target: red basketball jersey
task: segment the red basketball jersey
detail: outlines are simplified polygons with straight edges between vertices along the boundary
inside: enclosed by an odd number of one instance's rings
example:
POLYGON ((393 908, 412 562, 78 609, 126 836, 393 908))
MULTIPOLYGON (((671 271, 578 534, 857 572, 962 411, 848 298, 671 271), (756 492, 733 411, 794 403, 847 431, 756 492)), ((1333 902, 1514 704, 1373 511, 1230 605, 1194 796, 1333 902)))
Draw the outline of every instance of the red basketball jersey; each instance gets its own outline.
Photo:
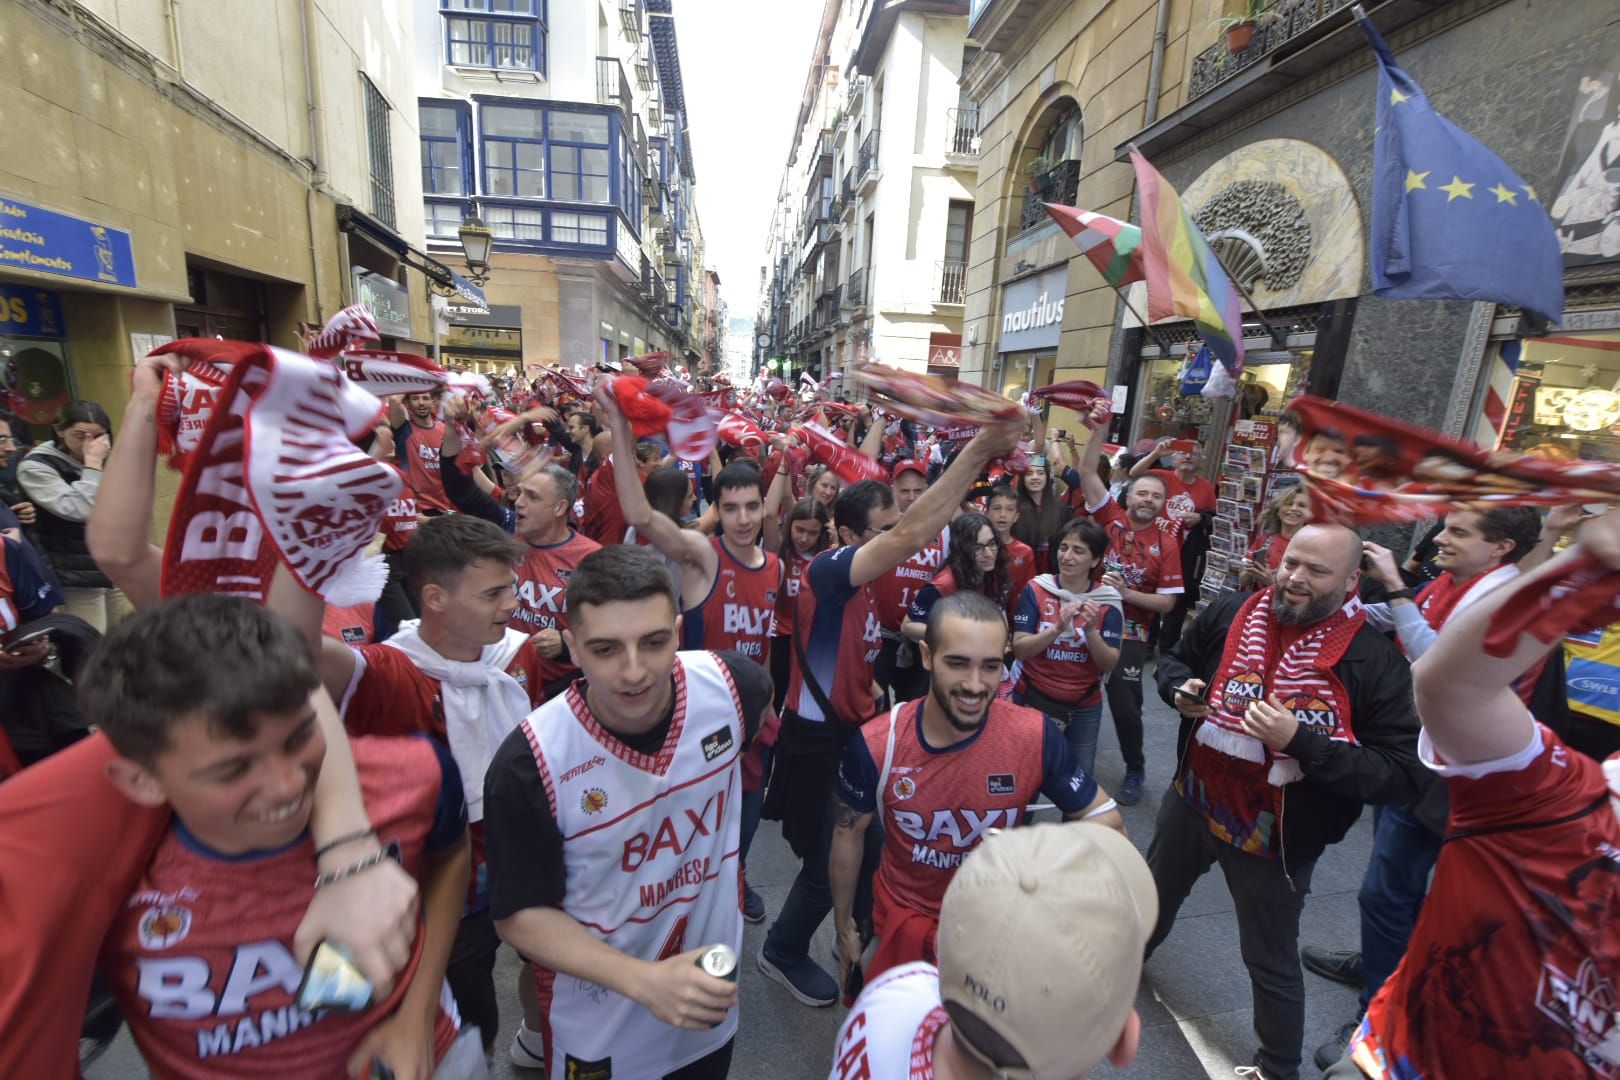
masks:
POLYGON ((401 430, 406 432, 397 455, 404 461, 408 485, 422 508, 446 514, 454 509, 445 492, 440 471, 440 455, 445 429, 444 421, 434 420, 431 427, 423 427, 410 420, 401 430))
MULTIPOLYGON (((564 541, 545 546, 533 546, 517 571, 519 606, 513 617, 513 626, 530 633, 549 628, 562 630, 568 627, 565 596, 568 580, 574 567, 588 555, 600 548, 600 544, 579 532, 571 530, 564 541)), ((578 669, 561 661, 541 657, 538 670, 542 685, 572 676, 578 669)))
POLYGON ((775 633, 779 636, 789 636, 793 633, 794 621, 793 615, 805 571, 813 556, 800 556, 795 549, 782 561, 783 573, 783 584, 778 594, 775 615, 775 633))
POLYGON ((915 700, 863 724, 860 733, 877 768, 882 787, 876 794, 885 842, 878 873, 894 899, 908 907, 937 916, 947 885, 964 859, 992 829, 1019 826, 1046 778, 1043 757, 1046 719, 1039 712, 999 700, 992 703, 982 731, 969 741, 943 750, 924 746, 919 731, 924 700, 915 700), (893 753, 887 753, 892 726, 893 753))
POLYGON ((897 634, 919 591, 932 580, 944 565, 946 545, 949 535, 948 526, 946 531, 904 562, 875 580, 871 585, 878 616, 884 630, 897 634))
POLYGON ((717 573, 708 597, 683 613, 682 648, 688 650, 735 651, 763 665, 767 660, 781 584, 781 563, 779 557, 767 552, 759 568, 747 568, 727 549, 722 539, 716 536, 711 541, 717 555, 717 573))
MULTIPOLYGON (((367 1031, 395 1012, 417 970, 425 937, 417 934, 411 960, 386 1000, 363 1012, 306 1013, 294 1004, 303 969, 293 958, 293 936, 314 893, 314 841, 307 835, 289 847, 254 858, 228 859, 202 852, 177 824, 162 840, 107 937, 101 964, 144 1058, 156 1076, 170 1078, 344 1076, 347 1059, 367 1031)), ((433 748, 423 739, 358 740, 352 746, 369 818, 384 845, 397 845, 403 868, 418 877, 441 786, 441 769, 433 748)), ((441 1006, 434 1033, 435 1054, 442 1055, 456 1035, 453 1014, 441 1006)))
MULTIPOLYGON (((390 501, 386 509, 381 531, 384 535, 382 550, 386 552, 397 552, 402 550, 418 527, 418 504, 410 479, 401 471, 400 476, 406 482, 400 496, 390 501)), ((400 472, 395 465, 395 471, 400 472)))

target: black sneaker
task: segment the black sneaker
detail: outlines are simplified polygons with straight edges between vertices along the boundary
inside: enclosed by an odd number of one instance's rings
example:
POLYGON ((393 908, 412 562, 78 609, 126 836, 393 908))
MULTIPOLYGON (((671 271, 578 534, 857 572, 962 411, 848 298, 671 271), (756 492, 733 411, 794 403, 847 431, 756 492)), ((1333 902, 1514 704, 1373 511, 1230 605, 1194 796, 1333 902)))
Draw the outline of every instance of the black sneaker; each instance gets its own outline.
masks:
POLYGON ((1144 779, 1143 773, 1132 771, 1126 773, 1119 790, 1115 795, 1116 802, 1124 806, 1134 806, 1140 801, 1144 779))
POLYGON ((764 975, 783 986, 800 1003, 813 1007, 826 1007, 832 1005, 839 997, 839 984, 834 978, 812 960, 807 957, 793 964, 780 966, 768 959, 762 946, 757 956, 757 966, 764 975))
POLYGON ((1314 1061, 1318 1068, 1324 1072, 1336 1064, 1344 1057, 1350 1041, 1361 1022, 1359 1018, 1341 1026, 1330 1041, 1318 1047, 1314 1055, 1314 1061))
POLYGON ((1301 960, 1306 969, 1324 978, 1357 988, 1365 986, 1365 976, 1361 952, 1329 950, 1311 946, 1301 948, 1301 960))

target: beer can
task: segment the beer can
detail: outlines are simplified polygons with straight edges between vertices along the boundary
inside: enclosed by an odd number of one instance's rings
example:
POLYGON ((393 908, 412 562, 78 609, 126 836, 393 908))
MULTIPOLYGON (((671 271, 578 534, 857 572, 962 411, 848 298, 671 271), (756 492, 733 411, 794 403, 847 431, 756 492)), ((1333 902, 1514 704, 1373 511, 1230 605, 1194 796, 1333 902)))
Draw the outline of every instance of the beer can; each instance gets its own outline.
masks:
POLYGON ((738 975, 738 956, 734 949, 724 944, 716 944, 705 949, 698 958, 697 966, 706 973, 714 977, 736 982, 738 975))

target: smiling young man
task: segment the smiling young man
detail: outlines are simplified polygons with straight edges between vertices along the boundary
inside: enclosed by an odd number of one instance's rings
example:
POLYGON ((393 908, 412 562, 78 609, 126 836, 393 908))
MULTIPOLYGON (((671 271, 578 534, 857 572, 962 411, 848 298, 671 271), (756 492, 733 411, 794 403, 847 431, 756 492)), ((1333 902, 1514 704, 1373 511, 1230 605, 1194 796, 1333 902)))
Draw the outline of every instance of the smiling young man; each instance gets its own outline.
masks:
POLYGON ((1124 824, 1113 800, 1078 765, 1073 752, 1056 726, 1039 712, 997 699, 1006 641, 1003 609, 984 595, 966 590, 941 598, 930 611, 921 657, 932 679, 926 698, 897 705, 887 715, 868 722, 846 746, 838 773, 836 819, 829 868, 840 956, 846 969, 859 965, 863 947, 853 908, 867 830, 875 814, 881 818, 885 843, 874 882, 873 929, 878 946, 865 974, 869 979, 894 966, 918 961, 935 962, 940 903, 957 868, 990 831, 1024 824, 1027 806, 1044 793, 1067 820, 1093 820, 1123 830, 1124 824))
POLYGON ((1259 1048, 1254 1061, 1266 1078, 1291 1080, 1299 1074, 1304 1024, 1304 988, 1297 950, 1299 921, 1317 859, 1328 846, 1341 840, 1366 805, 1407 805, 1422 792, 1409 664, 1370 624, 1356 593, 1363 545, 1354 532, 1338 524, 1302 527, 1290 542, 1272 587, 1252 594, 1232 593, 1204 609, 1156 671, 1161 696, 1183 714, 1182 750, 1173 787, 1162 799, 1148 858, 1159 893, 1159 919, 1148 949, 1164 942, 1192 885, 1218 862, 1235 904, 1242 955, 1250 975, 1259 1048))
MULTIPOLYGON (((107 938, 101 964, 141 1052, 155 1074, 175 1078, 362 1075, 378 1062, 397 1076, 426 1077, 449 1051, 458 1026, 442 982, 466 887, 468 850, 461 781, 446 752, 430 739, 362 739, 352 745, 365 803, 377 837, 422 884, 426 922, 410 966, 393 994, 361 1012, 304 1009, 296 1002, 302 967, 294 960, 294 931, 311 895, 327 885, 328 874, 317 878, 316 846, 308 831, 316 783, 327 750, 316 711, 332 708, 319 682, 306 637, 290 624, 246 601, 203 594, 163 602, 119 624, 105 640, 80 685, 87 717, 104 731, 119 754, 106 767, 112 785, 139 807, 167 806, 175 815, 107 938)), ((482 1054, 469 1042, 443 1075, 482 1076, 482 1054)))
POLYGON ((552 1080, 610 1076, 707 1080, 727 1075, 736 1027, 737 983, 707 974, 696 962, 710 945, 740 950, 740 758, 770 704, 770 681, 762 667, 734 653, 678 652, 679 626, 670 576, 653 552, 617 544, 586 557, 571 575, 568 599, 573 622, 565 634, 584 677, 536 711, 501 744, 487 776, 485 801, 494 917, 501 936, 537 965, 545 1056, 552 1080))
POLYGON ((1088 511, 1108 533, 1109 542, 1100 583, 1116 589, 1123 602, 1124 626, 1119 659, 1106 684, 1106 695, 1124 758, 1125 772, 1117 797, 1123 806, 1138 803, 1145 778, 1142 717, 1142 676, 1148 653, 1148 641, 1154 619, 1173 610, 1185 590, 1178 533, 1179 525, 1162 516, 1168 492, 1163 478, 1152 473, 1132 479, 1124 492, 1124 509, 1109 494, 1097 468, 1110 417, 1106 401, 1081 418, 1090 434, 1079 468, 1088 511))

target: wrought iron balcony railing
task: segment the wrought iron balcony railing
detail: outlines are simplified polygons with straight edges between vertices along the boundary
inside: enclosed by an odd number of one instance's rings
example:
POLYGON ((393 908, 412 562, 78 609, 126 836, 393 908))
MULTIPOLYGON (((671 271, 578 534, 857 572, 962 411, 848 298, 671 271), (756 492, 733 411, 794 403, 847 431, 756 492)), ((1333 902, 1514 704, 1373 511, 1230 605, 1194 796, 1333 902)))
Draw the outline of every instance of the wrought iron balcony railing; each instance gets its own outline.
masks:
POLYGON ((1192 101, 1214 89, 1328 17, 1353 4, 1355 0, 1272 0, 1261 9, 1249 45, 1237 53, 1229 52, 1224 38, 1198 54, 1194 59, 1188 83, 1188 102, 1192 101))
POLYGON ((1019 227, 1020 232, 1048 220, 1042 204, 1047 202, 1072 205, 1077 194, 1080 164, 1079 160, 1065 160, 1048 171, 1034 177, 1025 196, 1019 227))

